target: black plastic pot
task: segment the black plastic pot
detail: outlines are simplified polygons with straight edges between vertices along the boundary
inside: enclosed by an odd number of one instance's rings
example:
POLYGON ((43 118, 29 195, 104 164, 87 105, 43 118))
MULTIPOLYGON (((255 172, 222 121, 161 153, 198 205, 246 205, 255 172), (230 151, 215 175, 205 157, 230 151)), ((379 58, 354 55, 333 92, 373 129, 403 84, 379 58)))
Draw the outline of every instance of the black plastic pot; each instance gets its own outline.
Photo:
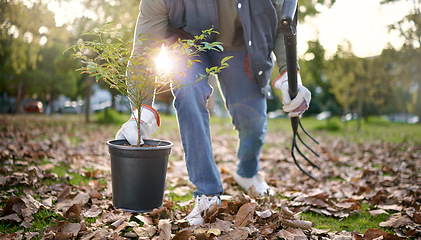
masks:
POLYGON ((149 212, 156 208, 161 208, 163 200, 168 160, 173 145, 170 141, 144 139, 145 144, 150 145, 145 147, 140 147, 130 146, 126 140, 113 140, 107 141, 111 158, 112 189, 113 191, 113 204, 115 208, 120 208, 125 211, 134 212, 149 212))

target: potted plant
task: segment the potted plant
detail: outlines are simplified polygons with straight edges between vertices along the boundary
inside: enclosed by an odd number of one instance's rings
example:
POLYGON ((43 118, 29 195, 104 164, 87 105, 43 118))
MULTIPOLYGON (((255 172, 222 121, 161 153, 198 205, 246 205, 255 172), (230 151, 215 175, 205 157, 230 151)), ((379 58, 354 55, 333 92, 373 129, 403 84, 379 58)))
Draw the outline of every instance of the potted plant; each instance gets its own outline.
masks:
MULTIPOLYGON (((224 51, 220 43, 209 43, 205 41, 208 36, 217 32, 211 29, 203 31, 201 35, 195 36, 191 39, 179 40, 171 44, 165 41, 158 41, 147 35, 138 36, 137 44, 141 47, 141 54, 131 56, 131 44, 123 40, 121 32, 112 28, 110 24, 106 24, 102 28, 86 33, 93 36, 94 40, 81 40, 72 47, 76 57, 81 60, 82 66, 79 70, 92 76, 98 81, 103 81, 108 84, 110 88, 116 89, 121 95, 129 100, 130 104, 125 101, 121 101, 132 113, 132 118, 136 120, 138 140, 135 145, 131 145, 125 140, 111 140, 107 141, 111 158, 111 166, 113 197, 114 207, 133 212, 148 212, 162 205, 168 159, 173 144, 169 141, 152 139, 143 139, 141 132, 142 125, 140 120, 144 103, 152 101, 154 95, 169 91, 175 88, 184 87, 176 80, 183 76, 183 72, 198 61, 191 59, 202 51, 224 51), (170 67, 171 63, 176 63, 177 67, 170 67)), ((197 76, 197 82, 206 79, 211 74, 215 74, 228 66, 227 62, 231 57, 227 57, 221 61, 220 66, 215 66, 207 69, 207 74, 197 76)))

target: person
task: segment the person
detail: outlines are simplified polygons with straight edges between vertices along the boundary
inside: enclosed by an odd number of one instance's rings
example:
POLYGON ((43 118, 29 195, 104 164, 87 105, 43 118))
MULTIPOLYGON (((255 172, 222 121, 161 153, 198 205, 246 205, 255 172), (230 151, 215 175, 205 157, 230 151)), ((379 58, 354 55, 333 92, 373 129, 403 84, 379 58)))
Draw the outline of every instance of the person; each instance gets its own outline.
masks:
MULTIPOLYGON (((300 116, 307 109, 311 99, 311 93, 303 86, 298 72, 299 87, 297 96, 291 101, 288 91, 284 39, 280 26, 280 16, 283 0, 211 0, 203 1, 181 0, 142 0, 136 26, 132 55, 140 54, 140 49, 135 40, 142 34, 149 34, 157 39, 170 39, 185 38, 200 35, 203 30, 214 28, 219 34, 209 36, 208 42, 214 41, 221 42, 224 48, 222 52, 213 51, 203 52, 197 57, 200 61, 192 66, 181 80, 183 84, 196 82, 173 90, 174 100, 189 178, 197 188, 194 193, 195 205, 192 211, 186 218, 192 225, 203 223, 202 213, 213 204, 220 204, 220 195, 224 192, 219 171, 214 160, 209 125, 209 113, 207 107, 207 101, 213 90, 206 80, 195 82, 198 74, 205 74, 206 67, 214 66, 226 56, 234 56, 229 61, 229 67, 221 71, 218 77, 222 93, 233 124, 238 132, 239 141, 237 170, 234 174, 234 179, 245 191, 253 186, 257 193, 262 195, 266 193, 274 195, 273 191, 259 172, 259 157, 264 143, 267 130, 267 105, 266 98, 271 97, 270 78, 274 64, 273 53, 275 54, 277 65, 281 74, 273 83, 274 87, 281 90, 284 111, 289 112, 289 116, 300 116)), ((127 124, 118 131, 121 138, 134 138, 138 135, 129 133, 137 130, 127 124)), ((155 112, 149 106, 146 111, 155 112)), ((153 130, 157 129, 157 124, 148 124, 155 126, 153 130)), ((137 138, 130 141, 136 142, 137 138)), ((150 117, 147 121, 152 122, 150 117)))

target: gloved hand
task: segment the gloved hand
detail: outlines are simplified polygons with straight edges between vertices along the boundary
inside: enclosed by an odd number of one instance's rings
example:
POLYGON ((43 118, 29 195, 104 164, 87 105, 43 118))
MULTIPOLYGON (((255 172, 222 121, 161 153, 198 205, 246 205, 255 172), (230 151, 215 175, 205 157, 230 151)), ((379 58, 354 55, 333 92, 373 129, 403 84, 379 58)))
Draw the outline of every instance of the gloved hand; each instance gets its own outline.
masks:
MULTIPOLYGON (((158 112, 153 108, 147 105, 142 105, 141 112, 141 117, 140 121, 141 127, 140 126, 141 138, 141 144, 144 144, 143 139, 150 137, 151 134, 157 130, 160 125, 160 118, 158 112)), ((137 126, 136 122, 138 111, 136 108, 132 113, 131 118, 125 123, 122 126, 116 134, 115 139, 125 139, 132 145, 136 145, 138 140, 137 126)))
POLYGON ((282 103, 284 104, 283 109, 284 112, 289 112, 289 117, 299 117, 307 110, 311 100, 311 92, 307 88, 302 85, 301 77, 299 72, 297 72, 297 78, 298 92, 295 98, 291 100, 288 90, 289 89, 287 72, 286 71, 273 82, 273 86, 281 91, 282 95, 282 103))

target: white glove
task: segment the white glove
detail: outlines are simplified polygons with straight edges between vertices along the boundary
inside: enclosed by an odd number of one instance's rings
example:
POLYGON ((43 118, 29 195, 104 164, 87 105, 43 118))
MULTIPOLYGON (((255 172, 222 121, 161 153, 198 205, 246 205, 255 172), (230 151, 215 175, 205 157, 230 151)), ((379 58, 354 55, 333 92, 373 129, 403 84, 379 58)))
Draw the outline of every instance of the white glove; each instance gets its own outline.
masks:
POLYGON ((307 88, 302 85, 302 80, 299 72, 297 72, 297 78, 298 92, 295 98, 292 101, 288 91, 289 88, 288 83, 288 76, 286 71, 274 81, 273 86, 281 91, 282 95, 282 103, 284 104, 283 109, 284 112, 289 112, 289 117, 299 117, 307 110, 311 100, 311 92, 307 88))
MULTIPOLYGON (((151 134, 157 130, 160 125, 160 118, 158 113, 155 109, 151 107, 146 105, 142 105, 141 112, 141 118, 140 122, 141 126, 140 128, 141 138, 141 144, 144 144, 143 139, 150 137, 151 134)), ((138 110, 136 108, 132 113, 130 120, 123 124, 117 133, 114 139, 125 139, 132 145, 137 145, 138 137, 136 119, 138 114, 138 110)))

